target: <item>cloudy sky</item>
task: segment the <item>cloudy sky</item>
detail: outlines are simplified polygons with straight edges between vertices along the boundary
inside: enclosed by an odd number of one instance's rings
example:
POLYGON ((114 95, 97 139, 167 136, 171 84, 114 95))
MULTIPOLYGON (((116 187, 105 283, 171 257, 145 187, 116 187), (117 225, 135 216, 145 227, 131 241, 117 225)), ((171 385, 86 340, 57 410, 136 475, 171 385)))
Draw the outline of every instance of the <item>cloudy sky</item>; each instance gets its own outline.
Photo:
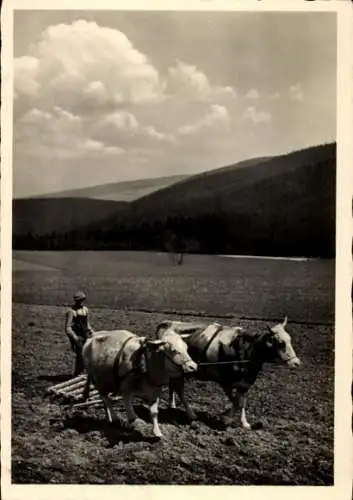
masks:
POLYGON ((14 67, 14 196, 25 196, 112 182, 203 171, 233 163, 250 157, 288 152, 298 148, 336 140, 336 33, 335 14, 329 13, 151 12, 23 11, 15 13, 14 67))

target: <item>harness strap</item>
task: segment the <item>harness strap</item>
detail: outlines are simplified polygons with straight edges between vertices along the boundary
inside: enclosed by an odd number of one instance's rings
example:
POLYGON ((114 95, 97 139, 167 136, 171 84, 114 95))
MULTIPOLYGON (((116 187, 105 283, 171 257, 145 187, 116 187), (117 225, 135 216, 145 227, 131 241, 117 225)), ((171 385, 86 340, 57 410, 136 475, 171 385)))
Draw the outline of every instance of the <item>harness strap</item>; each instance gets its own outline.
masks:
MULTIPOLYGON (((144 348, 141 353, 139 357, 141 361, 141 357, 144 356, 145 364, 145 369, 144 376, 150 386, 159 388, 165 385, 165 382, 160 383, 156 383, 152 378, 150 373, 149 366, 150 362, 147 356, 147 352, 146 348, 144 348)), ((174 361, 168 356, 164 355, 172 362, 174 361)))
POLYGON ((134 361, 136 366, 132 368, 132 371, 139 371, 142 373, 146 371, 147 369, 147 362, 148 364, 147 356, 147 352, 146 345, 142 344, 138 349, 133 355, 134 361))
POLYGON ((218 327, 207 343, 205 347, 200 356, 199 361, 202 362, 203 360, 207 360, 206 353, 212 343, 216 337, 220 332, 223 328, 222 324, 221 326, 220 324, 218 327))
POLYGON ((123 342, 123 343, 115 358, 115 359, 113 367, 113 373, 114 381, 117 387, 121 384, 122 380, 133 370, 128 371, 127 373, 120 377, 118 372, 119 364, 120 360, 123 350, 129 341, 136 337, 133 335, 129 337, 123 342))

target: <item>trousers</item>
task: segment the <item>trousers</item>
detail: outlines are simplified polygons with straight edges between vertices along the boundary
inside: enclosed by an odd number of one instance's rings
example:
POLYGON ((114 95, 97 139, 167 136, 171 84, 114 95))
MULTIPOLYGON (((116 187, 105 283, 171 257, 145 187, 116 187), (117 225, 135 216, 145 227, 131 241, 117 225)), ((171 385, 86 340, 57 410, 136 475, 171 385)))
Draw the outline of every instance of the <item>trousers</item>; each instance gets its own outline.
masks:
POLYGON ((70 342, 73 353, 74 351, 75 357, 75 361, 74 376, 77 376, 81 374, 84 370, 84 364, 83 360, 82 353, 83 346, 85 342, 85 339, 79 338, 77 341, 69 337, 70 342))

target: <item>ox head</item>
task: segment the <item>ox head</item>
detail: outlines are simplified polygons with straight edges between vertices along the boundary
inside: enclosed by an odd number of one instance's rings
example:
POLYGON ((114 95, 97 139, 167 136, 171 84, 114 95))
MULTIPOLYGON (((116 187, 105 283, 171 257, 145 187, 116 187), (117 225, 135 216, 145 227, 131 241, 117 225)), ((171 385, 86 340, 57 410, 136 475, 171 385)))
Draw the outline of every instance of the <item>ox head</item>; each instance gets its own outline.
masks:
POLYGON ((294 350, 292 346, 291 337, 285 329, 289 318, 285 317, 284 322, 277 325, 273 327, 268 327, 269 332, 265 336, 266 347, 270 355, 271 360, 279 360, 286 364, 291 368, 295 368, 299 367, 301 363, 294 350))
POLYGON ((152 351, 164 354, 166 368, 171 376, 180 376, 181 372, 187 373, 191 373, 197 370, 197 364, 192 359, 188 353, 188 347, 184 340, 175 332, 171 331, 164 336, 162 340, 147 340, 147 347, 152 351))

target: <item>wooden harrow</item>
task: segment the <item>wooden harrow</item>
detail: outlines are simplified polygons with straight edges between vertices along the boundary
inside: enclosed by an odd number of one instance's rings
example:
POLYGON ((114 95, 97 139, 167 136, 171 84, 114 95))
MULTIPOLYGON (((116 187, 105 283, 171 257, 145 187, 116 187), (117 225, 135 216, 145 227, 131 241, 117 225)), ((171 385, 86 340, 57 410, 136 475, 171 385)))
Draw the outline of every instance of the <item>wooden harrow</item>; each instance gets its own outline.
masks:
MULTIPOLYGON (((55 402, 73 408, 98 407, 103 405, 103 402, 98 392, 91 383, 90 387, 89 396, 86 401, 82 401, 82 398, 87 376, 83 374, 61 383, 55 385, 48 388, 46 392, 52 402, 55 402)), ((121 396, 110 397, 112 402, 121 400, 121 396)))

